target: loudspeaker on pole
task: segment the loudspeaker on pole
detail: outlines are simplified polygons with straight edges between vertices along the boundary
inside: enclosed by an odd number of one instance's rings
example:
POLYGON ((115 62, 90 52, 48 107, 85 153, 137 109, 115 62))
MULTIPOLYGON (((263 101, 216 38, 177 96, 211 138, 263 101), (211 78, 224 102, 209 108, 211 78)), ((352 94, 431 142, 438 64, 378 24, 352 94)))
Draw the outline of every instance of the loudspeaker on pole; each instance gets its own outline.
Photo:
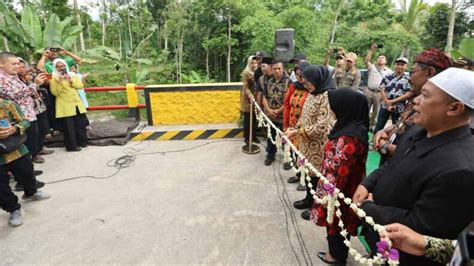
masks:
POLYGON ((290 28, 285 28, 287 29, 280 29, 276 30, 275 35, 275 46, 274 57, 276 60, 280 60, 286 62, 288 62, 293 58, 294 54, 294 29, 290 28))

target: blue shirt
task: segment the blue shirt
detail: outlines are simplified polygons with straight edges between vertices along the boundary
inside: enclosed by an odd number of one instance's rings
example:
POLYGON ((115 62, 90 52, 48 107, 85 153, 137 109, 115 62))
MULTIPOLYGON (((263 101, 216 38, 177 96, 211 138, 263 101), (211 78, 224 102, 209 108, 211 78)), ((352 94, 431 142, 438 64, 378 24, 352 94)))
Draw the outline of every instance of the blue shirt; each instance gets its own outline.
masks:
MULTIPOLYGON (((408 74, 404 73, 401 77, 397 77, 396 73, 392 73, 385 76, 381 82, 380 87, 385 90, 388 99, 391 100, 395 99, 403 95, 411 90, 411 86, 409 82, 410 78, 408 74)), ((401 113, 405 109, 406 101, 395 103, 394 107, 396 112, 401 113)))

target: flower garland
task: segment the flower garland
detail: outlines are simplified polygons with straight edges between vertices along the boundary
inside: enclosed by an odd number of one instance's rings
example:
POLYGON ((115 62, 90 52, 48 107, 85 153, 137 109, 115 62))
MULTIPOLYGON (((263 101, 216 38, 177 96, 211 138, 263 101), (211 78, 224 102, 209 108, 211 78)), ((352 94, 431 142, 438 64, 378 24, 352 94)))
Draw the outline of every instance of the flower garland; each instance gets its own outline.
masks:
POLYGON ((382 264, 386 262, 390 265, 399 265, 399 255, 398 250, 392 248, 392 242, 387 236, 385 228, 381 225, 375 223, 372 217, 366 215, 366 213, 348 198, 313 166, 306 158, 282 132, 272 122, 264 113, 259 105, 252 99, 256 108, 254 108, 259 127, 267 126, 267 138, 281 150, 283 146, 284 163, 289 163, 293 170, 301 174, 300 183, 305 186, 305 179, 309 183, 306 185, 310 188, 310 192, 317 204, 326 205, 327 213, 327 222, 331 225, 334 221, 334 214, 339 220, 338 225, 341 229, 340 234, 345 238, 344 243, 349 249, 349 253, 358 262, 365 265, 382 264), (358 217, 365 220, 365 222, 374 228, 382 237, 381 241, 377 243, 377 255, 371 258, 366 258, 356 250, 352 246, 348 238, 348 233, 344 226, 342 219, 342 213, 340 209, 340 202, 338 199, 351 208, 358 217), (322 198, 318 198, 311 182, 310 172, 316 175, 323 183, 323 189, 328 193, 322 198), (271 127, 276 131, 276 135, 274 140, 271 135, 271 127), (297 162, 296 165, 292 162, 297 162))

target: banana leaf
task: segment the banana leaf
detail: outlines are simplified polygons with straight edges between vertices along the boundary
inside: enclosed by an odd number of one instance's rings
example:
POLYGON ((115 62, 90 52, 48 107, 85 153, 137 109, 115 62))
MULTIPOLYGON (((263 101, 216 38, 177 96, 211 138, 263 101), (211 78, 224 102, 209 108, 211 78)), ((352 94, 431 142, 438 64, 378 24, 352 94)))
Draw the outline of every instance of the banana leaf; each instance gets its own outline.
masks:
POLYGON ((29 37, 31 37, 31 43, 35 48, 39 48, 41 47, 43 43, 43 39, 41 26, 39 17, 37 13, 35 12, 31 6, 26 6, 23 10, 21 16, 21 25, 24 30, 24 31, 28 33, 29 37))
POLYGON ((44 31, 43 42, 43 47, 60 47, 61 43, 61 37, 62 33, 61 22, 59 18, 56 14, 52 14, 49 19, 47 23, 44 31))

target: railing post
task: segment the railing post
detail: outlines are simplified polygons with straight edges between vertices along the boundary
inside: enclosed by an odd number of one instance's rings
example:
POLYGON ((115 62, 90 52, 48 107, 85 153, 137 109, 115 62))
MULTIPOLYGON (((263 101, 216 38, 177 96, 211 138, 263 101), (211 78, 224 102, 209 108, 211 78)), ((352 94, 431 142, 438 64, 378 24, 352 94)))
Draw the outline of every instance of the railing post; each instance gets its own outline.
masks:
POLYGON ((128 83, 126 86, 127 100, 129 109, 128 116, 129 117, 135 117, 138 121, 140 117, 139 113, 138 104, 138 96, 135 88, 137 84, 132 83, 128 83))

